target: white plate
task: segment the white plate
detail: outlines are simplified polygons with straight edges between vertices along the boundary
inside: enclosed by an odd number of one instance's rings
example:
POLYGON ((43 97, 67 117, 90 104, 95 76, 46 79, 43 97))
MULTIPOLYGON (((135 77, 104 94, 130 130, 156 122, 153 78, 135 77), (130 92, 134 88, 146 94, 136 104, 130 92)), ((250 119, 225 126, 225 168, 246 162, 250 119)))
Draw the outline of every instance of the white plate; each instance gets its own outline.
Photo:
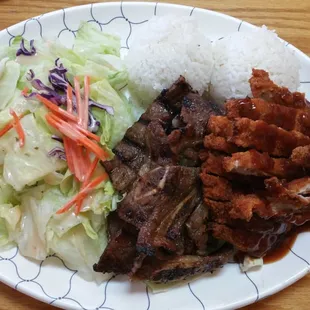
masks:
MULTIPOLYGON (((249 304, 275 293, 298 280, 309 272, 310 253, 309 249, 310 233, 304 233, 299 236, 297 241, 288 255, 277 263, 266 265, 259 270, 246 273, 241 273, 237 265, 229 264, 219 271, 187 285, 167 292, 154 295, 148 291, 144 283, 130 283, 124 276, 114 278, 100 286, 82 280, 76 272, 67 268, 63 262, 54 255, 39 263, 23 258, 16 248, 0 254, 0 280, 26 294, 50 304, 67 309, 110 309, 123 310, 127 309, 142 310, 168 310, 176 309, 180 310, 233 309, 249 304)), ((116 32, 121 35, 124 52, 130 46, 132 33, 151 17, 155 15, 164 15, 172 13, 178 15, 191 15, 205 22, 207 34, 214 40, 221 38, 235 31, 252 31, 255 27, 240 20, 214 12, 191 7, 154 3, 129 3, 107 3, 78 7, 55 12, 40 16, 18 24, 0 32, 0 45, 8 45, 14 36, 23 35, 28 39, 59 37, 64 44, 70 45, 81 21, 88 21, 96 24, 106 32, 116 32)), ((310 59, 292 46, 287 47, 295 50, 301 64, 301 88, 310 98, 310 59)))

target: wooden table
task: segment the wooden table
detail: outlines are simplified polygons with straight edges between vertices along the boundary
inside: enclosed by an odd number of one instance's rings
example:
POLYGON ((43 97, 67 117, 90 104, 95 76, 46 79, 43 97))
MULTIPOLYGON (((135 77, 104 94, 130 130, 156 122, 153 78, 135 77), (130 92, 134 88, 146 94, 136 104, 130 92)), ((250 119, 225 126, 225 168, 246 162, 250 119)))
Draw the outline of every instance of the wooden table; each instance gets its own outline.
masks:
MULTIPOLYGON (((273 29, 276 29, 279 35, 284 39, 297 47, 310 56, 310 0, 234 0, 170 0, 169 3, 177 3, 210 9, 228 14, 257 25, 264 24, 273 29)), ((30 0, 0 0, 0 30, 21 21, 37 15, 58 9, 72 6, 86 4, 90 2, 103 2, 105 1, 87 0, 52 0, 48 1, 30 0)), ((254 310, 258 309, 262 310, 271 309, 281 310, 288 309, 309 309, 309 303, 310 275, 278 294, 255 304, 244 308, 248 310, 254 310)), ((39 310, 55 309, 22 294, 0 283, 0 309, 39 310)))

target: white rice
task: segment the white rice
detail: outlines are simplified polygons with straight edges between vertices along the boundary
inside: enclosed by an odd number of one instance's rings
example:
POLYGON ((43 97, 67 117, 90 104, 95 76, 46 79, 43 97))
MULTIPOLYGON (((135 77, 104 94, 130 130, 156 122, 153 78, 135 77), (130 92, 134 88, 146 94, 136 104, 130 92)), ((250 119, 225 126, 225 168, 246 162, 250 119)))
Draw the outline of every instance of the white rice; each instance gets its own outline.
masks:
POLYGON ((213 66, 212 45, 210 41, 205 35, 197 20, 191 17, 162 16, 164 17, 154 17, 137 31, 128 54, 125 61, 129 74, 129 86, 131 90, 135 92, 144 103, 148 103, 155 99, 158 94, 165 88, 169 87, 182 74, 196 91, 197 90, 201 95, 208 87, 210 80, 213 66))
POLYGON ((211 96, 219 102, 223 102, 227 98, 242 98, 252 95, 248 81, 251 76, 252 68, 261 69, 268 71, 272 80, 279 85, 288 87, 292 91, 296 91, 299 86, 299 63, 293 52, 279 39, 276 33, 269 31, 266 27, 262 27, 253 32, 244 33, 240 32, 235 33, 230 36, 216 42, 213 47, 214 63, 214 67, 211 79, 211 96))

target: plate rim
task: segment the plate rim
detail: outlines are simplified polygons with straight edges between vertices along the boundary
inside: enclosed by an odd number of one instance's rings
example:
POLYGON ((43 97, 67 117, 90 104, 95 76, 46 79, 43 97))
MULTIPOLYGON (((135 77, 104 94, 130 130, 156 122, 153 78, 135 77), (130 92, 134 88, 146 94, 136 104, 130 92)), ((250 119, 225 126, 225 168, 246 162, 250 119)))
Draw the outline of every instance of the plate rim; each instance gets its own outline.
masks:
MULTIPOLYGON (((23 27, 25 23, 31 20, 43 18, 51 18, 65 11, 69 11, 72 12, 81 10, 82 11, 91 6, 101 7, 104 6, 119 6, 126 5, 126 7, 143 6, 147 6, 155 8, 158 4, 162 7, 172 7, 178 9, 185 9, 192 8, 191 14, 195 10, 202 12, 207 12, 219 18, 246 24, 249 27, 254 28, 258 26, 230 15, 220 12, 204 8, 181 4, 162 2, 125 1, 117 1, 115 2, 108 2, 92 3, 68 7, 52 11, 26 19, 1 30, 0 32, 0 36, 12 29, 23 27)), ((309 265, 289 278, 283 283, 279 283, 264 291, 260 295, 258 299, 253 301, 251 297, 245 298, 235 303, 233 307, 239 308, 256 302, 266 298, 279 292, 290 286, 310 273, 309 265)), ((0 282, 24 294, 47 304, 50 304, 48 297, 25 286, 18 289, 15 289, 16 285, 10 278, 5 276, 0 273, 0 282)), ((302 51, 287 41, 290 49, 293 49, 306 62, 310 63, 310 57, 302 51)), ((59 299, 57 303, 52 305, 58 308, 71 309, 77 309, 73 306, 70 306, 65 302, 59 299)), ((220 309, 231 309, 231 305, 220 307, 220 309)), ((17 246, 15 255, 20 255, 17 246)))

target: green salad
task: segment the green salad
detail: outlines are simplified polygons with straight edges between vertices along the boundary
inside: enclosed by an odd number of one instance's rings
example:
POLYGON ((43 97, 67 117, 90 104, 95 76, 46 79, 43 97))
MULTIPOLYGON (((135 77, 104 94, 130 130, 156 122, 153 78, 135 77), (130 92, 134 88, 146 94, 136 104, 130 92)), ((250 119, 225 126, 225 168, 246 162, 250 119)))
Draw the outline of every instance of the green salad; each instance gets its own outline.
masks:
POLYGON ((0 248, 4 249, 17 245, 21 254, 32 259, 43 260, 47 255, 56 253, 71 268, 77 270, 86 279, 99 281, 103 275, 93 273, 93 264, 97 262, 107 243, 106 216, 110 211, 115 209, 119 198, 99 161, 113 157, 111 149, 122 139, 125 132, 137 119, 140 113, 139 108, 129 102, 122 90, 127 83, 127 73, 120 58, 120 39, 112 35, 103 33, 85 22, 76 34, 73 49, 68 49, 57 41, 27 41, 17 36, 9 47, 0 51, 0 172, 0 248))

